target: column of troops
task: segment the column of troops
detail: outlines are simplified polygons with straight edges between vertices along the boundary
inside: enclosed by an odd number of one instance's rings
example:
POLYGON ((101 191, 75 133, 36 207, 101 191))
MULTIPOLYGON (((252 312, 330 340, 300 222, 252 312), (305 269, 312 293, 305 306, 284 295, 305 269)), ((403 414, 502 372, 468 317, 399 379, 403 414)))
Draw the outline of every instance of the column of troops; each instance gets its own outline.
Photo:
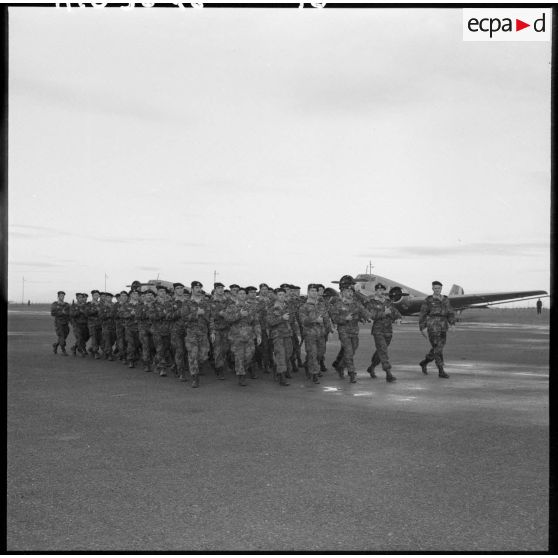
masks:
MULTIPOLYGON (((67 356, 66 342, 71 326, 76 341, 69 350, 75 357, 118 360, 132 369, 141 363, 145 372, 154 372, 162 376, 173 374, 181 381, 191 380, 192 387, 199 387, 204 362, 210 361, 218 379, 223 380, 227 372, 235 372, 240 386, 247 386, 246 377, 257 378, 256 369, 273 376, 280 386, 288 386, 293 373, 304 367, 307 379, 316 384, 326 370, 325 359, 327 337, 336 329, 342 346, 332 365, 341 379, 347 371, 350 382, 356 382, 354 356, 359 344, 359 323, 371 322, 375 348, 367 373, 375 379, 375 368, 381 364, 388 382, 394 382, 388 351, 392 336, 392 323, 401 321, 401 315, 388 296, 384 285, 377 284, 374 296, 369 298, 354 290, 354 278, 346 275, 339 281, 340 293, 319 284, 308 284, 307 296, 301 296, 299 287, 286 283, 273 290, 265 283, 244 288, 233 283, 227 291, 222 283, 216 282, 211 295, 205 293, 200 281, 192 281, 190 293, 182 283, 173 283, 173 293, 163 286, 142 291, 140 282, 134 281, 130 290, 115 294, 91 290, 92 300, 87 301, 88 293, 76 293, 76 302, 66 303, 64 291, 58 291, 58 299, 51 306, 57 337, 52 351, 67 356), (301 347, 304 341, 306 357, 302 362, 301 347)), ((435 360, 441 378, 449 378, 443 367, 443 350, 447 327, 456 321, 447 297, 440 295, 441 285, 436 280, 433 284, 434 294, 426 299, 418 322, 422 333, 427 329, 432 348, 420 364, 423 373, 427 375, 427 363, 435 360)))

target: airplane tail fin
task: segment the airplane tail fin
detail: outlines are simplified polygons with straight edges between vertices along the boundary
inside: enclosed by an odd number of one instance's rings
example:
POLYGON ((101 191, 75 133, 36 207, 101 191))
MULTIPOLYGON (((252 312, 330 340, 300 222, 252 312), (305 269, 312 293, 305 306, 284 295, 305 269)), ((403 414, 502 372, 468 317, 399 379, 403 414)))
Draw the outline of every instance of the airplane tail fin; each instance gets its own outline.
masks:
POLYGON ((465 294, 464 293, 464 290, 461 286, 454 284, 453 284, 449 293, 450 296, 461 295, 465 294))

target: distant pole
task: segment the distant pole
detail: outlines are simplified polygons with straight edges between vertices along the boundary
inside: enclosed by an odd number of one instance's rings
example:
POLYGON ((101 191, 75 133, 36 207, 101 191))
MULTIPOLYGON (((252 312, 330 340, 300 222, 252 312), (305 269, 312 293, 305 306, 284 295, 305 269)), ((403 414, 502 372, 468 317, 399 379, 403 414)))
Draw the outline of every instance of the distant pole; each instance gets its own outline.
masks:
POLYGON ((216 282, 216 277, 218 274, 216 270, 214 270, 213 284, 214 283, 216 282))
POLYGON ((105 271, 104 280, 104 290, 106 293, 106 285, 107 275, 105 271))

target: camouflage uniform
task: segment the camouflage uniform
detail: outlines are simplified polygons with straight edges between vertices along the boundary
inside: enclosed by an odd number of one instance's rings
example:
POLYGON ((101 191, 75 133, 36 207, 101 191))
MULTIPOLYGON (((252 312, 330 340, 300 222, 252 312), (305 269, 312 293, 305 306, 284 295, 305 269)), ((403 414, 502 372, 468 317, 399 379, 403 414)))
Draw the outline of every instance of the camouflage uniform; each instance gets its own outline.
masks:
POLYGON ((172 360, 170 352, 170 317, 172 313, 172 301, 167 299, 163 301, 157 298, 148 310, 148 315, 151 321, 153 338, 156 353, 155 362, 158 371, 161 376, 166 376, 172 360))
POLYGON ((315 300, 309 299, 300 307, 299 312, 300 319, 303 329, 303 334, 305 345, 307 366, 307 372, 312 378, 314 382, 318 382, 317 378, 320 371, 319 363, 323 358, 325 354, 325 346, 326 332, 330 330, 331 326, 325 303, 317 298, 315 300))
POLYGON ((124 333, 126 341, 126 353, 125 357, 132 368, 140 357, 140 347, 139 326, 138 321, 141 315, 141 304, 139 301, 135 302, 129 300, 118 306, 118 316, 124 327, 124 333))
POLYGON ((246 300, 242 301, 238 299, 226 308, 224 318, 230 324, 229 337, 231 344, 231 348, 235 358, 235 371, 237 376, 245 376, 246 370, 250 365, 255 351, 255 345, 254 341, 257 337, 261 338, 261 330, 255 304, 246 300), (241 315, 242 310, 249 313, 245 316, 241 315))
POLYGON ((292 366, 292 362, 291 358, 293 353, 292 336, 293 338, 293 327, 298 333, 298 326, 294 320, 294 316, 289 311, 289 307, 286 301, 282 303, 277 299, 267 312, 267 324, 269 328, 271 341, 273 345, 273 351, 276 368, 276 372, 283 379, 281 375, 285 375, 287 378, 291 378, 292 366), (282 315, 289 313, 289 319, 285 320, 282 315))
POLYGON ((388 348, 391 342, 393 334, 392 322, 401 319, 401 313, 393 306, 389 298, 383 299, 374 298, 369 301, 368 308, 371 314, 373 321, 371 332, 374 339, 376 349, 372 357, 371 364, 369 371, 371 377, 375 377, 374 368, 381 362, 382 368, 386 373, 387 379, 394 378, 391 374, 391 365, 389 361, 388 348), (385 312, 389 307, 390 313, 386 314, 385 312))
POLYGON ((188 354, 188 359, 190 374, 194 377, 198 375, 200 370, 200 366, 207 360, 209 352, 209 344, 208 335, 209 329, 210 307, 208 302, 202 294, 199 298, 194 296, 184 302, 182 306, 181 312, 186 328, 186 338, 185 343, 188 354), (198 315, 198 309, 204 309, 204 314, 198 315))
POLYGON ((337 326, 339 338, 343 351, 342 361, 338 365, 338 372, 341 378, 343 374, 342 368, 346 367, 352 382, 354 383, 356 375, 354 363, 354 356, 359 344, 359 321, 366 321, 370 316, 368 312, 365 308, 354 296, 347 296, 342 294, 342 296, 333 300, 330 306, 329 312, 332 320, 337 326), (352 319, 348 320, 348 315, 352 315, 352 319))
POLYGON ((98 316, 101 323, 102 339, 102 351, 106 359, 113 361, 113 356, 112 347, 116 338, 115 315, 115 309, 114 304, 110 301, 106 301, 99 306, 98 316))
POLYGON ((99 358, 99 354, 98 354, 102 344, 102 327, 99 315, 99 310, 102 302, 98 301, 92 300, 86 304, 87 310, 89 335, 90 337, 90 345, 89 352, 95 355, 95 358, 99 358))
POLYGON ((181 380, 185 380, 185 374, 187 369, 186 358, 186 348, 185 343, 186 329, 184 321, 182 317, 182 307, 187 300, 186 296, 179 297, 175 296, 172 301, 172 312, 170 318, 170 341, 176 374, 181 380))
POLYGON ((70 305, 70 317, 73 323, 74 333, 76 340, 76 347, 78 352, 84 357, 86 356, 86 344, 89 338, 89 334, 86 302, 85 301, 70 305))
POLYGON ((455 314, 448 297, 444 295, 437 297, 430 295, 425 300, 421 307, 419 317, 419 328, 422 332, 426 327, 428 331, 428 337, 432 348, 421 363, 424 373, 426 365, 434 359, 440 373, 443 374, 444 359, 443 358, 443 349, 445 345, 448 325, 454 325, 456 321, 455 314))
POLYGON ((303 328, 299 316, 299 309, 303 302, 300 296, 292 294, 287 298, 287 307, 288 305, 290 315, 292 316, 291 323, 296 322, 297 326, 296 330, 293 328, 292 340, 293 348, 291 359, 293 370, 297 370, 299 366, 303 366, 301 356, 302 332, 303 328))
POLYGON ((230 343, 228 338, 229 332, 229 324, 225 319, 224 314, 227 307, 233 302, 224 295, 220 296, 216 292, 212 297, 210 303, 210 334, 216 336, 213 343, 214 361, 214 366, 219 377, 222 377, 226 361, 226 356, 230 348, 230 343))
POLYGON ((118 358, 122 361, 126 361, 126 342, 125 325, 123 320, 120 315, 119 311, 123 303, 118 300, 114 305, 114 316, 116 340, 116 344, 118 351, 118 358))
POLYGON ((142 360, 144 364, 144 370, 149 373, 151 364, 153 361, 155 351, 153 337, 153 328, 150 316, 151 314, 151 308, 154 304, 154 300, 148 302, 140 302, 137 314, 138 330, 141 347, 142 360))
POLYGON ((57 300, 51 304, 51 316, 55 318, 55 330, 57 338, 57 342, 53 346, 55 353, 58 346, 60 346, 63 354, 65 354, 66 340, 69 334, 70 308, 69 303, 57 300))
POLYGON ((273 345, 269 336, 266 316, 268 308, 272 305, 274 301, 271 294, 265 296, 261 295, 258 298, 258 304, 257 309, 262 337, 262 341, 256 348, 256 360, 265 373, 269 373, 273 366, 273 345))

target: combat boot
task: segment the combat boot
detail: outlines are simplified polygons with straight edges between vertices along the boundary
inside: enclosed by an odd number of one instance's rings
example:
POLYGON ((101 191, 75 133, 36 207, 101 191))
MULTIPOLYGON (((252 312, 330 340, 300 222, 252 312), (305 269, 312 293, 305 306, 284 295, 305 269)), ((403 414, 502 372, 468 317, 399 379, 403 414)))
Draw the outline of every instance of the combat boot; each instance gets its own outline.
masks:
POLYGON ((449 376, 444 370, 443 366, 438 366, 438 370, 439 372, 438 376, 441 378, 449 378, 449 376))
POLYGON ((320 372, 322 372, 322 373, 327 371, 327 368, 325 364, 325 358, 322 358, 319 360, 320 372))
POLYGON ((288 386, 291 384, 287 381, 286 376, 284 373, 280 373, 278 374, 279 378, 279 385, 282 386, 288 386))
POLYGON ((53 348, 53 353, 56 354, 57 354, 58 344, 56 341, 55 344, 54 342, 52 346, 53 348))
POLYGON ((151 372, 151 370, 149 362, 145 362, 144 365, 144 372, 151 372))
POLYGON ((356 383, 356 373, 354 372, 349 372, 350 382, 351 383, 356 383))
POLYGON ((194 388, 198 388, 200 384, 199 380, 199 376, 200 375, 196 374, 192 376, 192 382, 191 387, 194 388))
POLYGON ((423 374, 427 375, 428 374, 427 370, 427 366, 428 362, 426 360, 422 360, 419 364, 421 368, 423 374))
POLYGON ((248 369, 249 374, 251 379, 257 379, 258 377, 254 369, 254 365, 251 365, 248 369))
POLYGON ((62 357, 63 356, 67 356, 65 357, 69 356, 67 352, 66 351, 65 347, 64 346, 61 350, 62 357))
POLYGON ((386 382, 390 383, 396 381, 396 377, 392 375, 391 371, 386 371, 386 382))
POLYGON ((298 372, 298 367, 296 361, 296 359, 292 359, 290 360, 292 371, 293 372, 298 372))
POLYGON ((244 374, 240 375, 238 375, 238 385, 243 386, 241 387, 246 387, 247 385, 245 379, 246 375, 244 374))
POLYGON ((341 366, 337 364, 335 366, 334 364, 334 369, 335 369, 339 376, 339 378, 343 379, 344 377, 344 368, 341 366))
MULTIPOLYGON (((131 369, 135 368, 135 364, 133 360, 131 360, 128 365, 129 368, 131 369)), ((124 361, 124 364, 126 364, 126 361, 124 361)))
POLYGON ((77 345, 73 345, 71 348, 71 351, 74 357, 78 356, 77 355, 77 345))
POLYGON ((225 380, 225 377, 223 367, 219 367, 217 368, 216 369, 217 379, 220 380, 225 380))
POLYGON ((178 378, 178 381, 183 382, 187 381, 186 380, 186 378, 184 374, 180 374, 178 378))
POLYGON ((285 377, 288 378, 292 378, 292 375, 290 371, 288 369, 284 374, 285 377))
POLYGON ((374 369, 375 367, 371 364, 367 369, 367 371, 370 375, 371 378, 377 378, 376 373, 375 375, 374 369))
POLYGON ((318 384, 320 383, 318 376, 318 374, 314 374, 313 373, 312 378, 313 383, 318 384))
POLYGON ((167 375, 166 369, 162 368, 161 370, 160 368, 159 375, 161 377, 166 377, 167 375))

